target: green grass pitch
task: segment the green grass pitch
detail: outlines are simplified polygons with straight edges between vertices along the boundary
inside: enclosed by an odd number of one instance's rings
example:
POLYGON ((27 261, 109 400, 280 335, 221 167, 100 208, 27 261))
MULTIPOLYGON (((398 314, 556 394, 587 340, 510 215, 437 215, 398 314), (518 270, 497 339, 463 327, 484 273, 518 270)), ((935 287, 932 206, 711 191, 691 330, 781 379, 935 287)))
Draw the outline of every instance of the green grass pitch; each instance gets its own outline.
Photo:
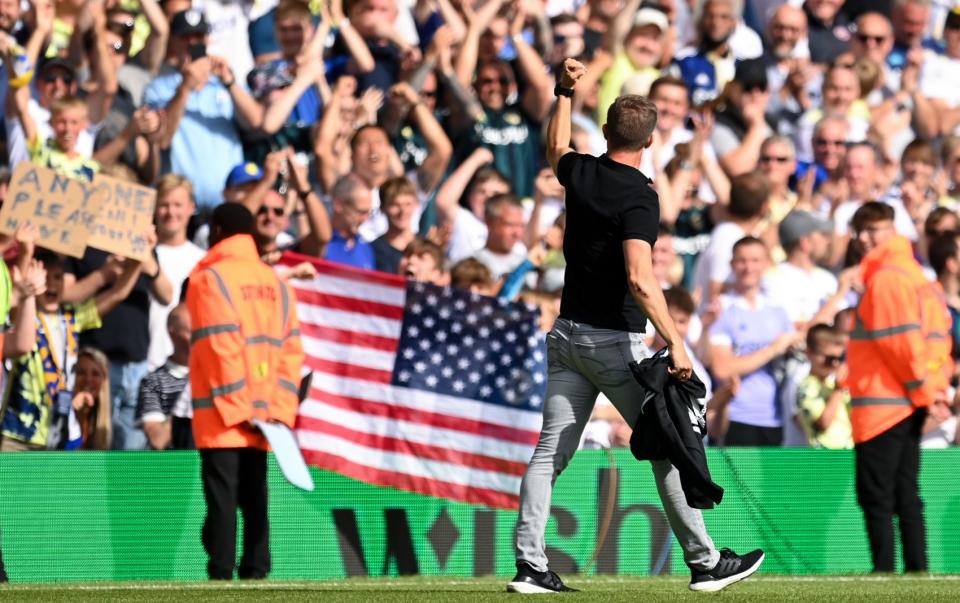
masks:
MULTIPOLYGON (((46 602, 111 601, 164 603, 197 601, 212 602, 250 601, 295 603, 301 601, 401 601, 415 603, 426 601, 456 602, 517 599, 524 596, 505 593, 505 580, 501 578, 467 579, 445 579, 441 577, 417 577, 388 579, 358 579, 316 582, 196 583, 153 582, 149 583, 96 583, 0 586, 0 601, 46 602)), ((586 601, 663 602, 711 600, 791 602, 798 601, 888 601, 909 602, 960 601, 960 576, 913 577, 887 576, 786 577, 756 576, 716 594, 694 593, 687 590, 687 581, 679 577, 585 577, 569 576, 565 582, 583 592, 561 596, 566 600, 586 601)))

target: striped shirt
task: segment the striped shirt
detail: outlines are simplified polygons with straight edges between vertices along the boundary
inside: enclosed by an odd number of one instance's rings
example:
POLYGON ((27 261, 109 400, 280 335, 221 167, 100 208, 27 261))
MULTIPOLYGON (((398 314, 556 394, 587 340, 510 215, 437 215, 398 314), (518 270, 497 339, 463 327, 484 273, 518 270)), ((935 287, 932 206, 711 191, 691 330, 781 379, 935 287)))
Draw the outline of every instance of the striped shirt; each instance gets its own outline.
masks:
POLYGON ((163 422, 170 416, 174 405, 189 381, 189 369, 168 359, 166 363, 142 379, 139 393, 137 414, 138 424, 145 422, 163 422))

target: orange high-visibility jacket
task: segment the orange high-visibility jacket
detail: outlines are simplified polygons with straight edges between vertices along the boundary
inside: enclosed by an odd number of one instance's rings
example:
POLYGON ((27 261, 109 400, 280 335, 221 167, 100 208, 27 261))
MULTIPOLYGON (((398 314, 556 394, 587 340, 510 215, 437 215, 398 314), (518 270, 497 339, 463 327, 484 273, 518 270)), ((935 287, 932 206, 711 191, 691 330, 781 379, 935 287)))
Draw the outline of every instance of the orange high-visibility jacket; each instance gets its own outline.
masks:
POLYGON ((938 393, 947 390, 953 369, 950 338, 951 321, 939 283, 928 281, 913 256, 910 242, 904 237, 896 237, 866 255, 860 264, 866 288, 856 311, 856 324, 848 349, 849 374, 846 383, 851 395, 853 437, 856 444, 875 438, 912 414, 916 408, 933 404, 938 393))
POLYGON ((288 284, 282 281, 270 267, 261 262, 253 239, 247 235, 237 235, 224 240, 213 247, 190 274, 186 301, 192 321, 192 342, 190 362, 190 375, 193 403, 193 431, 197 448, 268 447, 264 437, 245 423, 253 418, 278 421, 292 427, 297 413, 300 372, 304 357, 299 334, 294 293, 288 284))

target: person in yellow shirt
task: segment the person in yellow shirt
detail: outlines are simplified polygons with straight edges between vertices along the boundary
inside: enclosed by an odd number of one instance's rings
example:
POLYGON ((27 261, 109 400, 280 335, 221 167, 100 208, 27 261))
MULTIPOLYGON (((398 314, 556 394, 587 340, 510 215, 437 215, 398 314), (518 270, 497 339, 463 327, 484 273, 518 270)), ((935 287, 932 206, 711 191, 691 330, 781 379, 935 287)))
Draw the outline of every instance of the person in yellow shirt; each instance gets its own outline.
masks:
MULTIPOLYGON (((648 95, 651 84, 662 75, 659 67, 665 47, 666 37, 669 27, 667 16, 657 8, 646 7, 637 11, 631 22, 626 19, 618 19, 611 34, 613 62, 601 77, 597 110, 598 124, 603 125, 606 121, 607 111, 616 99, 623 92, 624 84, 630 82, 630 94, 648 95), (629 30, 623 33, 620 21, 631 23, 629 30)), ((638 3, 630 2, 622 14, 629 15, 638 3)))
POLYGON ((849 414, 850 396, 848 390, 837 386, 837 373, 846 370, 843 366, 846 345, 845 336, 834 327, 824 324, 817 324, 809 329, 806 342, 807 348, 806 353, 811 365, 810 374, 800 382, 797 392, 797 418, 808 438, 811 448, 853 449, 852 429, 849 414))

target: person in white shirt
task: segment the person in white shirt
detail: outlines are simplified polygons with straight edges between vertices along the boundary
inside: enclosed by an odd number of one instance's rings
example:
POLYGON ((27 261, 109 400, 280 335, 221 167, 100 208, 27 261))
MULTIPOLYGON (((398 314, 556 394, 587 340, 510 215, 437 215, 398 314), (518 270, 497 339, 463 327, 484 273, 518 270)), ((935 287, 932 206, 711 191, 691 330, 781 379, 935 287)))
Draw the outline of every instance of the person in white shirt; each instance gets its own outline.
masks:
POLYGON ((793 210, 781 222, 778 229, 780 243, 787 255, 787 259, 768 271, 763 280, 764 292, 773 303, 785 309, 790 320, 796 325, 804 324, 811 320, 837 291, 837 278, 817 263, 828 259, 830 238, 834 225, 829 221, 805 210, 793 210))
POLYGON ((151 336, 147 359, 150 372, 164 364, 174 349, 167 330, 167 316, 179 302, 183 283, 206 252, 187 238, 188 223, 195 210, 192 185, 185 177, 168 173, 158 182, 155 219, 158 241, 156 252, 160 269, 170 281, 173 291, 172 299, 169 304, 162 304, 152 296, 149 314, 149 328, 151 336))
POLYGON ((513 271, 523 262, 527 255, 527 250, 522 241, 525 228, 522 205, 512 193, 494 195, 486 202, 484 215, 488 233, 486 244, 474 257, 489 268, 494 279, 499 279, 513 271))
POLYGON ((732 179, 729 205, 727 211, 729 217, 727 221, 722 222, 712 231, 710 243, 698 257, 694 275, 694 299, 699 301, 699 313, 703 314, 718 298, 731 279, 731 263, 734 244, 745 236, 754 234, 760 227, 768 208, 769 194, 769 185, 765 177, 760 172, 751 172, 732 179))

